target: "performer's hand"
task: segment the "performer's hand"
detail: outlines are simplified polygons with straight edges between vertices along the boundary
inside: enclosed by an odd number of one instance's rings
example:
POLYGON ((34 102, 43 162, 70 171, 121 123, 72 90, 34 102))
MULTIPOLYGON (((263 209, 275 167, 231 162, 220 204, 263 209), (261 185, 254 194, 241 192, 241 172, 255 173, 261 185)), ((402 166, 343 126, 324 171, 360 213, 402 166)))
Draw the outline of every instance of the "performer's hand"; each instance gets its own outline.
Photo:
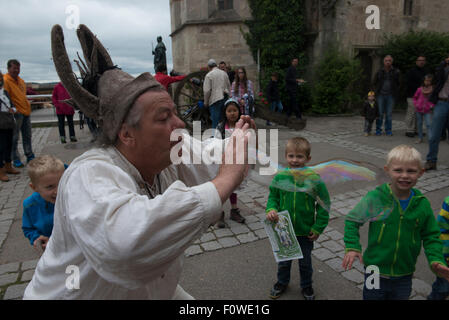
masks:
POLYGON ((274 210, 272 210, 266 214, 268 215, 266 216, 268 220, 274 222, 278 222, 279 218, 277 212, 274 210))
POLYGON ((308 239, 311 241, 316 241, 318 239, 319 235, 320 234, 316 234, 311 231, 310 233, 309 231, 308 239))
POLYGON ((437 262, 433 262, 435 263, 432 263, 432 269, 436 274, 437 276, 446 279, 448 282, 449 280, 449 268, 437 262))

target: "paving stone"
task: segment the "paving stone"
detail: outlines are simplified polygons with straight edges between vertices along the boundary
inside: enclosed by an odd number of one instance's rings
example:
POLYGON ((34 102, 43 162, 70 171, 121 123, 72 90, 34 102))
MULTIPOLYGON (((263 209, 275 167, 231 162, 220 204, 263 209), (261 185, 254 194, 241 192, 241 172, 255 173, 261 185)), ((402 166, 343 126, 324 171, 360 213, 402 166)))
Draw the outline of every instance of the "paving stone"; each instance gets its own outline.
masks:
POLYGON ((33 270, 28 270, 22 273, 20 281, 22 282, 27 281, 31 281, 31 280, 33 276, 35 271, 33 270))
POLYGON ((351 270, 345 271, 341 273, 345 278, 351 281, 359 284, 364 282, 364 275, 360 272, 358 270, 352 269, 351 270))
POLYGON ((7 273, 0 276, 0 286, 5 286, 3 285, 11 284, 16 282, 18 278, 18 273, 7 273))
POLYGON ((334 252, 340 251, 344 249, 344 247, 343 247, 335 241, 334 240, 331 240, 327 241, 321 242, 321 245, 326 248, 334 252))
POLYGON ((25 283, 23 284, 19 284, 11 286, 8 287, 5 294, 3 298, 4 300, 8 300, 22 298, 25 290, 28 284, 29 283, 25 283))
POLYGON ((237 235, 237 239, 242 243, 247 243, 252 242, 258 240, 258 238, 253 234, 255 233, 250 232, 249 233, 243 234, 241 234, 237 235))
POLYGON ((223 229, 218 229, 214 230, 215 235, 217 238, 228 237, 226 236, 231 236, 233 235, 232 231, 228 228, 221 228, 223 229))
POLYGON ((342 261, 344 261, 340 258, 335 258, 325 261, 326 264, 331 267, 334 271, 338 272, 342 272, 345 271, 342 267, 342 261))
POLYGON ((211 242, 202 243, 201 246, 205 251, 212 251, 217 250, 223 248, 223 246, 219 243, 216 241, 209 241, 211 242))
POLYGON ((19 262, 13 262, 15 263, 10 263, 2 265, 0 265, 0 275, 10 272, 17 272, 19 269, 19 262))
POLYGON ((201 236, 200 241, 200 242, 204 243, 202 242, 208 242, 216 239, 215 234, 212 232, 208 232, 202 235, 204 236, 201 236))
POLYGON ((254 222, 259 222, 260 220, 259 218, 254 215, 247 215, 249 216, 245 216, 246 221, 244 222, 247 224, 256 223, 254 222))
POLYGON ((249 229, 253 231, 264 228, 264 225, 260 222, 254 222, 256 223, 252 223, 248 224, 249 229))
POLYGON ((34 260, 29 260, 22 263, 21 270, 24 271, 31 269, 37 268, 36 267, 39 260, 40 259, 38 259, 34 260))
POLYGON ((335 230, 328 232, 326 232, 326 235, 333 240, 338 240, 343 239, 344 235, 341 233, 335 230))
POLYGON ((329 239, 329 237, 325 234, 321 234, 316 241, 317 242, 322 243, 320 242, 328 241, 329 239))
POLYGON ((234 237, 222 237, 224 238, 219 238, 218 241, 221 245, 225 248, 236 246, 240 244, 238 240, 234 237))
POLYGON ((239 224, 239 225, 232 227, 231 226, 231 231, 236 235, 246 233, 250 231, 250 230, 247 226, 239 224))
MULTIPOLYGON (((191 256, 202 253, 203 251, 199 245, 193 245, 189 247, 185 250, 185 254, 188 258, 188 256, 191 256)), ((31 271, 30 269, 29 271, 31 271)))
POLYGON ((418 295, 422 295, 427 297, 428 293, 429 295, 432 290, 432 286, 423 281, 417 278, 413 278, 412 281, 412 288, 416 291, 418 295))
POLYGON ((323 261, 330 259, 335 257, 335 254, 327 249, 325 248, 320 248, 316 250, 314 250, 312 251, 313 255, 320 260, 323 261))
POLYGON ((260 239, 264 239, 268 237, 266 233, 265 229, 260 229, 258 230, 257 230, 254 232, 256 236, 260 239))

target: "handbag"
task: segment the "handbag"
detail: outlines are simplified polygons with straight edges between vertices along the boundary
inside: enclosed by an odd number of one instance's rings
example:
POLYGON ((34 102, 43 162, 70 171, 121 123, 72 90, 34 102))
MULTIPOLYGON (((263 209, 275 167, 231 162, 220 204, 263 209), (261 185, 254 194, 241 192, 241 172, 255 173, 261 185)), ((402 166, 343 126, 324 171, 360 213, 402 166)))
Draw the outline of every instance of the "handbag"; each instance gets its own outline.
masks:
POLYGON ((13 114, 8 112, 0 112, 0 129, 14 129, 15 125, 15 119, 13 114))

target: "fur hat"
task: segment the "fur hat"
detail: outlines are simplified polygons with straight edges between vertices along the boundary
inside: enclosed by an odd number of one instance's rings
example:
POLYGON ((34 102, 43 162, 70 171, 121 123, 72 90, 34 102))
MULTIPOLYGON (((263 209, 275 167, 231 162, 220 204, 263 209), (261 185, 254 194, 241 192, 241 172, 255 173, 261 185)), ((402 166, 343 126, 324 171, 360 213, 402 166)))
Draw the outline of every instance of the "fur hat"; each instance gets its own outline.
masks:
POLYGON ((94 119, 102 130, 108 141, 112 143, 116 141, 118 132, 129 110, 137 98, 149 89, 156 87, 164 88, 147 71, 136 78, 118 68, 113 63, 107 51, 93 33, 84 25, 80 25, 77 30, 77 35, 81 45, 86 63, 81 60, 82 66, 75 60, 79 67, 82 79, 82 84, 79 83, 73 71, 65 48, 63 31, 60 25, 54 25, 51 32, 51 39, 53 60, 59 77, 72 99, 69 103, 76 105, 86 116, 94 119))

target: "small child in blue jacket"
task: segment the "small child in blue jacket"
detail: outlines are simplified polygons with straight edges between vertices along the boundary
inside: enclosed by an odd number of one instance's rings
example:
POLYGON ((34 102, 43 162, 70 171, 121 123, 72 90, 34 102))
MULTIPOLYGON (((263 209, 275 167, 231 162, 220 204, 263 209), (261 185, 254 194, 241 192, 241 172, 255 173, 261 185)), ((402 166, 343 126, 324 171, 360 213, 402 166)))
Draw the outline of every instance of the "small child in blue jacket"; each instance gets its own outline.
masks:
POLYGON ((53 229, 53 222, 54 206, 56 199, 59 181, 66 167, 61 160, 50 155, 44 155, 31 160, 28 165, 28 174, 31 181, 29 185, 35 192, 23 201, 23 208, 22 229, 25 235, 33 246, 38 250, 45 250, 48 241, 53 229))

